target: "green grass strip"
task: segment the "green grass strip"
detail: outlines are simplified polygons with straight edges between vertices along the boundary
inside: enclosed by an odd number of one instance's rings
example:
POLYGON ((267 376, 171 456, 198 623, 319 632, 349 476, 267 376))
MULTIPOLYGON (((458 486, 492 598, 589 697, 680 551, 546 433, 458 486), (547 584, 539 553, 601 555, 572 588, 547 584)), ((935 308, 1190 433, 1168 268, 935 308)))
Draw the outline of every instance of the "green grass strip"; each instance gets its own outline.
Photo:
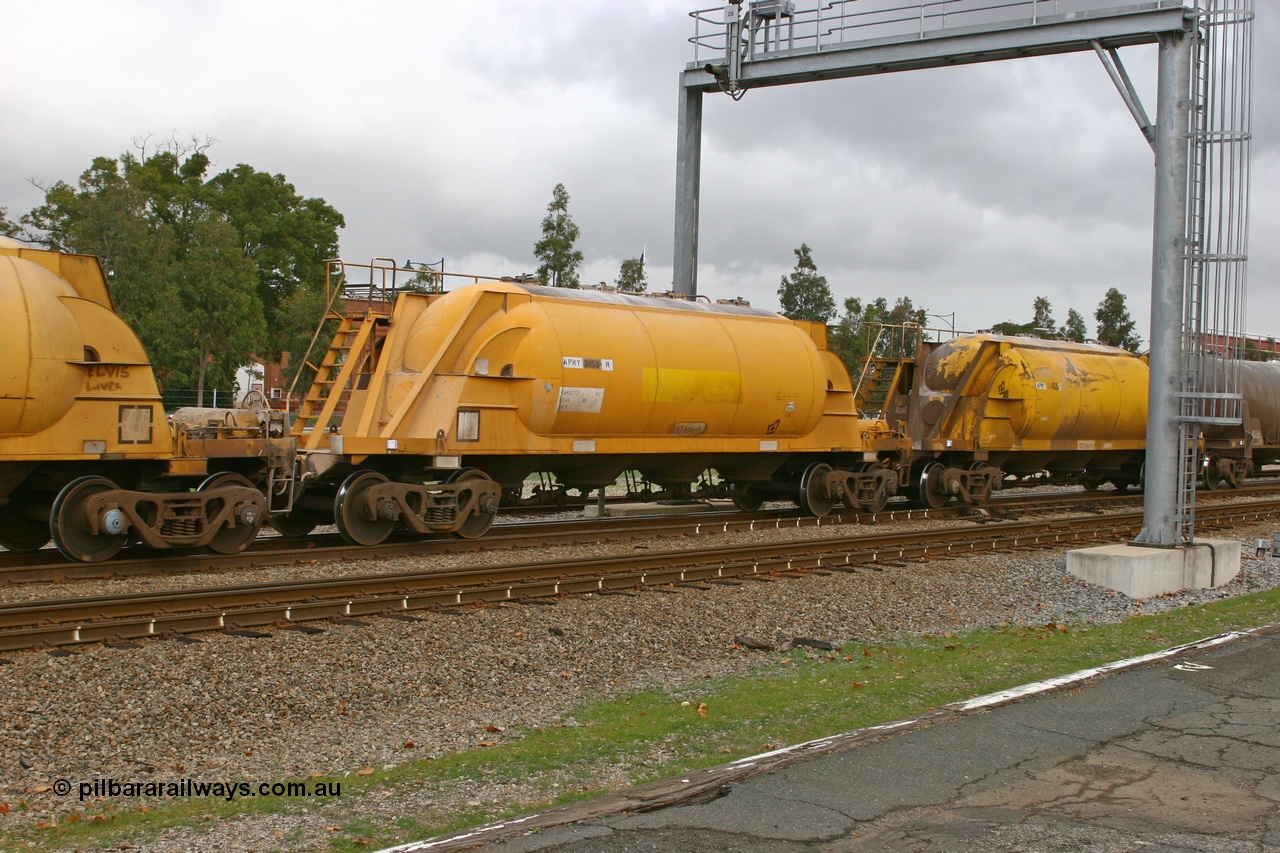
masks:
MULTIPOLYGON (((48 826, 4 829, 3 822, 17 816, 23 804, 14 804, 14 816, 0 816, 0 848, 34 850, 145 843, 166 827, 199 826, 240 815, 302 811, 329 803, 338 814, 370 791, 389 788, 417 792, 443 792, 468 779, 532 783, 542 795, 539 803, 494 803, 449 813, 429 807, 411 817, 339 819, 328 836, 329 850, 356 851, 412 840, 601 793, 598 780, 601 768, 623 765, 634 784, 733 760, 785 745, 907 717, 953 702, 1223 633, 1280 620, 1280 589, 1106 624, 1007 626, 955 635, 926 635, 873 644, 849 643, 835 653, 802 649, 768 654, 749 676, 698 682, 672 691, 655 690, 586 705, 571 712, 578 725, 505 733, 500 744, 414 762, 363 777, 343 776, 341 802, 272 799, 159 801, 144 806, 125 801, 48 826)), ((284 837, 278 842, 281 850, 296 849, 301 840, 284 837)))

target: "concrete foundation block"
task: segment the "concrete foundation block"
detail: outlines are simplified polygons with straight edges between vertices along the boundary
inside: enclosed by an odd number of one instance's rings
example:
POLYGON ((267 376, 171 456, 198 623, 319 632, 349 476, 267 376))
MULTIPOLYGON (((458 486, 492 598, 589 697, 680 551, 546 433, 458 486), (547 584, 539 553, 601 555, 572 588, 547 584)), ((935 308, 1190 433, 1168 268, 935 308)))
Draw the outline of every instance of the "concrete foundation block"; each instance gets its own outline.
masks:
POLYGON ((1115 590, 1136 599, 1143 599, 1185 590, 1215 587, 1229 582, 1238 575, 1240 567, 1240 545, 1234 540, 1201 539, 1187 546, 1176 548, 1150 548, 1125 544, 1109 545, 1069 551, 1067 555, 1067 568, 1069 573, 1088 582, 1115 590))
POLYGON ((1186 578, 1186 588, 1192 589, 1215 588, 1231 581, 1239 574, 1241 564, 1241 546, 1237 540, 1206 539, 1196 540, 1187 547, 1186 578))

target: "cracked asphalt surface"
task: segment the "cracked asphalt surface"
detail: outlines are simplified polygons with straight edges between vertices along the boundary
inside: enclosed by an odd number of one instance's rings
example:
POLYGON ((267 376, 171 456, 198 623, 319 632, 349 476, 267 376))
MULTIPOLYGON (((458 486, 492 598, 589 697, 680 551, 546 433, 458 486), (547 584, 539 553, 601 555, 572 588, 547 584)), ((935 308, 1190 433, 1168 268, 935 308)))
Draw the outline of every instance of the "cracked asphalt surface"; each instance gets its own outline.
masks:
POLYGON ((718 799, 639 814, 621 814, 551 829, 485 847, 493 853, 636 853, 640 851, 754 853, 885 851, 937 853, 956 851, 1056 851, 1186 853, 1280 851, 1280 628, 1229 645, 1197 651, 1071 688, 913 730, 733 783, 718 799))

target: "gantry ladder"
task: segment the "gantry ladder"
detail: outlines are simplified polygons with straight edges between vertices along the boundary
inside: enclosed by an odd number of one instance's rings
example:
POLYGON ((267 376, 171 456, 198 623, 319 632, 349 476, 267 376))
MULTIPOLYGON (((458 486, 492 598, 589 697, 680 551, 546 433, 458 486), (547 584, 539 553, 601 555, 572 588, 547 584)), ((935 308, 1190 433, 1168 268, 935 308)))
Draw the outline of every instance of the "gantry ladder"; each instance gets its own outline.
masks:
POLYGON ((314 450, 318 448, 350 384, 354 371, 363 360, 361 355, 371 340, 372 332, 386 315, 380 312, 371 310, 362 312, 338 314, 332 312, 327 319, 337 318, 340 322, 333 339, 319 365, 307 364, 315 370, 315 377, 294 421, 292 434, 300 438, 303 449, 314 450))
POLYGON ((1187 207, 1185 233, 1183 327, 1176 510, 1179 538, 1187 542, 1195 539, 1196 491, 1201 471, 1200 431, 1205 425, 1239 426, 1244 415, 1239 362, 1244 357, 1248 234, 1248 177, 1251 129, 1253 3, 1249 0, 1197 0, 1195 33, 1192 48, 1189 102, 1187 207))

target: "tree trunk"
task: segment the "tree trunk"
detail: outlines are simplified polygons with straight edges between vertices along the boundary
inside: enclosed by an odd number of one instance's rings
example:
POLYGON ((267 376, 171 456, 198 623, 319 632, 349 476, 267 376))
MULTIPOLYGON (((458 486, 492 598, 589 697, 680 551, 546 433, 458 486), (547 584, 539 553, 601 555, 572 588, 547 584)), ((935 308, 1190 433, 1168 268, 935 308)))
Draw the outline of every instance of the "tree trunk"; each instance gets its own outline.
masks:
POLYGON ((197 384, 197 407, 204 408, 204 385, 207 363, 203 353, 200 361, 197 384))

